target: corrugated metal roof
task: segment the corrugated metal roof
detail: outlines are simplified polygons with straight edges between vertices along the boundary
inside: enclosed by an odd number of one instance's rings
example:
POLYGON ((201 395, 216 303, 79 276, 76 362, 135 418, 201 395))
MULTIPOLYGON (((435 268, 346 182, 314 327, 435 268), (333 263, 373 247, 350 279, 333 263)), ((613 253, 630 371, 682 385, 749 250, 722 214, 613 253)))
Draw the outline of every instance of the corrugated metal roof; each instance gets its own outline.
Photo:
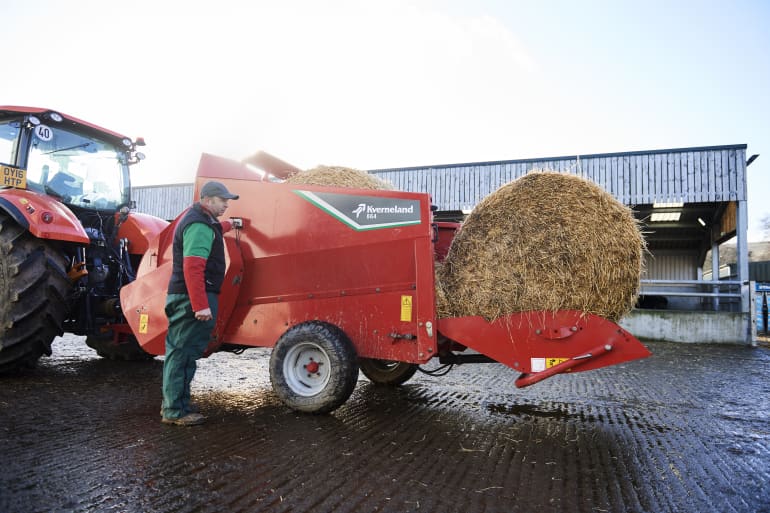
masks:
POLYGON ((429 193, 440 210, 457 210, 468 209, 502 185, 522 176, 535 169, 544 169, 577 174, 595 182, 625 204, 633 205, 660 202, 706 202, 741 201, 746 200, 746 144, 570 156, 561 157, 439 165, 371 170, 370 172, 390 182, 399 190, 429 193))
MULTIPOLYGON (((455 164, 375 170, 371 172, 391 182, 397 190, 429 193, 441 212, 471 210, 478 202, 501 186, 535 169, 547 169, 577 174, 597 183, 625 204, 633 205, 637 215, 645 224, 650 250, 688 250, 705 251, 709 249, 712 226, 720 226, 725 204, 746 199, 746 144, 585 155, 578 156, 455 164), (683 202, 682 217, 677 223, 648 223, 655 202, 666 203, 683 202)), ((193 184, 135 187, 132 192, 139 210, 171 221, 193 201, 193 184)))

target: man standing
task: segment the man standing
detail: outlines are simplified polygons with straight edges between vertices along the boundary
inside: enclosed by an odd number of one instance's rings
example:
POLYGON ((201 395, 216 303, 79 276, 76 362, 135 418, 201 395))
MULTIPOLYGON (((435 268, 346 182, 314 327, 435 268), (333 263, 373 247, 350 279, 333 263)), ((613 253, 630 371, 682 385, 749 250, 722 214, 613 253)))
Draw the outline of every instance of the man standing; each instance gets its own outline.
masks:
POLYGON ((163 423, 176 425, 189 426, 201 424, 205 419, 190 402, 190 385, 196 370, 196 360, 202 356, 210 340, 217 316, 218 297, 225 273, 225 258, 223 234, 233 227, 229 221, 218 222, 217 218, 224 214, 230 199, 236 200, 240 196, 230 193, 222 183, 210 180, 201 188, 200 201, 189 208, 176 227, 173 240, 173 267, 165 309, 169 324, 165 345, 162 392, 163 398, 161 413, 163 423))

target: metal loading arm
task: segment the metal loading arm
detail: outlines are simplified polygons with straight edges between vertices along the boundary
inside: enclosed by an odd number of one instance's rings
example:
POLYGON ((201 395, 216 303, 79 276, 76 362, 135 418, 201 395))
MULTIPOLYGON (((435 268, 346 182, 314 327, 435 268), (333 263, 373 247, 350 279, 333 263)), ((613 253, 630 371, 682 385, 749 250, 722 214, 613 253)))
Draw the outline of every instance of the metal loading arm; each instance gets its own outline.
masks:
POLYGON ((612 350, 613 346, 609 344, 604 344, 597 347, 585 354, 571 358, 537 373, 523 373, 516 379, 515 384, 517 388, 522 388, 534 384, 547 378, 563 372, 566 372, 589 361, 590 359, 599 357, 612 350))
POLYGON ((491 321, 476 316, 439 319, 438 330, 443 336, 522 373, 515 383, 517 387, 528 386, 560 373, 571 371, 586 371, 650 356, 650 351, 628 332, 616 324, 599 316, 571 310, 553 312, 535 311, 510 314, 491 321))

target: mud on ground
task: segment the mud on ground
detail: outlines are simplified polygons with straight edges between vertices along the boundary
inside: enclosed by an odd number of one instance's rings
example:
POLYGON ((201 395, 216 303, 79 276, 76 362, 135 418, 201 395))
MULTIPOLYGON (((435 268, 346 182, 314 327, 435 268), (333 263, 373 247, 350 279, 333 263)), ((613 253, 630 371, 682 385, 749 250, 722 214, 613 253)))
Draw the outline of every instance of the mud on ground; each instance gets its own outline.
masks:
POLYGON ((498 364, 462 365, 441 379, 419 374, 400 389, 375 386, 362 377, 352 398, 331 416, 301 416, 282 406, 270 388, 267 366, 269 350, 251 350, 241 355, 219 354, 201 362, 192 393, 209 420, 204 426, 184 428, 159 423, 161 359, 140 364, 103 361, 78 338, 69 336, 56 342, 53 357, 42 360, 38 369, 25 375, 0 378, 0 512, 8 512, 413 512, 770 512, 770 348, 650 343, 654 357, 603 370, 559 376, 520 391, 513 386, 516 373, 498 364))

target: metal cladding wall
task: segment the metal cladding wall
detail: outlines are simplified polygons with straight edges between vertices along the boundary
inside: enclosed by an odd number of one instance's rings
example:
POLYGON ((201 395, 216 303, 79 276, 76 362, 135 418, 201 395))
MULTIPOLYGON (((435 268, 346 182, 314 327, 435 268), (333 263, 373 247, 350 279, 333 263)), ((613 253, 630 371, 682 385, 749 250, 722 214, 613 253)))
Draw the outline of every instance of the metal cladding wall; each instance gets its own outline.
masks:
POLYGON ((439 210, 455 210, 470 209, 499 187, 534 170, 551 170, 576 174, 597 183, 623 203, 630 205, 651 204, 657 202, 683 202, 687 203, 741 201, 746 200, 746 145, 733 145, 547 158, 373 170, 369 171, 390 182, 399 190, 430 193, 439 210))
POLYGON ((687 280, 698 280, 697 269, 700 263, 697 258, 697 254, 692 252, 659 250, 653 255, 646 252, 643 275, 643 279, 687 280))
POLYGON ((193 203, 194 184, 191 183, 187 184, 177 184, 133 187, 131 192, 132 198, 136 203, 136 210, 139 212, 152 215, 169 221, 174 219, 186 208, 193 203))

